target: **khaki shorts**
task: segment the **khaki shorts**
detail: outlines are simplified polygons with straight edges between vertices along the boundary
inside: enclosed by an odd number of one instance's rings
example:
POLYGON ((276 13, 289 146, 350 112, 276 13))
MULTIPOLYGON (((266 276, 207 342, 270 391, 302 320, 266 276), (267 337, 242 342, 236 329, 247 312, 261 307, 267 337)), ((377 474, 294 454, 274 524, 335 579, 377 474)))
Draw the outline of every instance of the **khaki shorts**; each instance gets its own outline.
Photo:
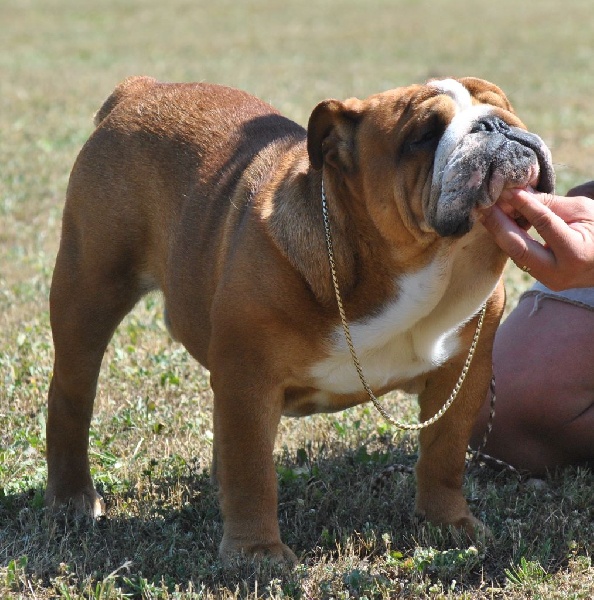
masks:
POLYGON ((554 299, 581 307, 590 310, 594 311, 594 287, 580 288, 574 288, 557 292, 550 289, 538 282, 536 282, 533 287, 522 294, 520 301, 526 298, 530 297, 534 298, 534 307, 532 312, 537 311, 540 300, 547 298, 554 299))

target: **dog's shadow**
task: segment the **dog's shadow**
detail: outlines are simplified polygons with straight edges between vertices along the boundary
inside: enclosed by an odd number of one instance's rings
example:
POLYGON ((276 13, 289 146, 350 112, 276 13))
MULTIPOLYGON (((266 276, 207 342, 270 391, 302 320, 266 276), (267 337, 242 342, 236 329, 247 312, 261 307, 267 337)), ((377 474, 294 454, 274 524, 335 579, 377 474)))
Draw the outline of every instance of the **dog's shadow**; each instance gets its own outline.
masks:
MULTIPOLYGON (((188 464, 186 469, 171 477, 159 477, 157 467, 123 489, 104 485, 102 490, 108 507, 107 517, 94 521, 66 513, 51 513, 40 507, 40 490, 0 497, 0 566, 5 567, 25 557, 28 576, 50 587, 70 586, 86 592, 108 580, 132 595, 147 585, 166 586, 170 589, 235 589, 240 584, 246 594, 260 583, 280 577, 288 586, 297 585, 303 571, 290 571, 267 564, 238 563, 231 568, 222 565, 218 557, 218 545, 222 536, 222 524, 215 485, 211 481, 208 471, 188 464)), ((460 545, 459 539, 420 520, 414 514, 415 478, 410 472, 416 458, 407 447, 389 446, 382 450, 369 451, 367 447, 327 447, 323 445, 315 450, 303 448, 294 453, 284 452, 276 458, 279 486, 279 517, 283 539, 307 565, 341 559, 371 560, 395 549, 411 557, 416 547, 452 548, 460 545)), ((491 513, 490 526, 503 522, 501 495, 493 496, 493 479, 498 478, 495 488, 506 495, 515 494, 520 483, 512 475, 484 471, 469 474, 466 487, 474 513, 483 519, 491 513)), ((510 551, 503 540, 495 554, 510 551)))
MULTIPOLYGON (((171 477, 160 476, 157 461, 153 461, 154 467, 124 489, 108 485, 98 486, 107 504, 107 517, 92 521, 67 512, 51 513, 41 506, 41 490, 0 497, 0 525, 4 541, 0 556, 0 565, 6 566, 13 560, 27 555, 27 570, 50 585, 52 580, 76 581, 77 585, 115 573, 118 580, 144 578, 155 583, 176 581, 182 588, 188 583, 218 586, 231 581, 236 570, 224 568, 218 559, 218 545, 222 536, 222 521, 219 509, 216 484, 212 482, 208 470, 189 464, 185 470, 171 477)), ((384 533, 393 540, 400 540, 414 522, 414 476, 388 469, 394 463, 413 465, 415 458, 393 447, 383 452, 368 452, 365 447, 339 449, 323 446, 315 450, 303 448, 296 453, 282 452, 277 458, 280 527, 283 539, 303 561, 309 562, 324 554, 337 556, 346 550, 363 555, 385 551, 384 533)), ((239 570, 242 578, 258 572, 252 565, 239 570)))

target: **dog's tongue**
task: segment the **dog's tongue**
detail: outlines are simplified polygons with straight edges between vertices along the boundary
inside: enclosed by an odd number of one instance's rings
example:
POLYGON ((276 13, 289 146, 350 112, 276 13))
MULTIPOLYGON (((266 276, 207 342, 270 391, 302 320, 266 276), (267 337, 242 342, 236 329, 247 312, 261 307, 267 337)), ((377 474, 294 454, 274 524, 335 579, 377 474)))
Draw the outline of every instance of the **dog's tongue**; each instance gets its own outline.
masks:
POLYGON ((494 204, 499 198, 506 185, 506 180, 501 173, 498 171, 494 173, 489 182, 488 189, 488 194, 491 201, 494 204))
POLYGON ((537 189, 540 173, 539 163, 535 163, 531 168, 527 183, 523 185, 516 182, 510 182, 500 170, 496 170, 492 175, 488 184, 488 194, 492 204, 495 204, 500 197, 504 189, 509 188, 521 188, 531 192, 533 192, 537 189))

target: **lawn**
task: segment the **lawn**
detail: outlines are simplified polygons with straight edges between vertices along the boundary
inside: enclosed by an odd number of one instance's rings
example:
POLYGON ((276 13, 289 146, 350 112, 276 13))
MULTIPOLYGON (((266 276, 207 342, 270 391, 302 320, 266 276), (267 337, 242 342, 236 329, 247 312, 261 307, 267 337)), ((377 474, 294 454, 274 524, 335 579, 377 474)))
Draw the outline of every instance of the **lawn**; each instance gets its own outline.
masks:
MULTIPOLYGON (((102 366, 91 436, 92 470, 109 509, 107 518, 97 522, 53 517, 43 510, 46 397, 53 358, 47 300, 60 229, 63 200, 71 164, 92 129, 92 116, 119 80, 136 73, 171 81, 212 81, 246 89, 278 107, 289 117, 305 125, 311 110, 322 98, 360 96, 433 77, 475 75, 494 81, 506 91, 525 123, 547 141, 553 152, 559 192, 594 176, 594 9, 591 0, 497 0, 312 0, 308 2, 261 0, 80 1, 68 0, 22 0, 0 3, 0 72, 3 77, 0 98, 0 597, 47 598, 482 598, 591 598, 594 594, 594 533, 593 472, 572 467, 541 480, 527 480, 479 465, 470 467, 464 488, 475 513, 495 532, 493 541, 473 547, 413 516, 414 479, 407 469, 416 461, 417 437, 391 428, 368 405, 333 415, 282 421, 276 450, 282 534, 302 562, 293 572, 249 564, 225 571, 216 557, 222 530, 215 489, 209 480, 212 445, 212 400, 208 376, 166 332, 159 295, 147 296, 117 330, 102 366)), ((531 280, 511 265, 506 272, 510 308, 531 280)), ((393 394, 384 402, 401 418, 415 418, 415 399, 393 394)))

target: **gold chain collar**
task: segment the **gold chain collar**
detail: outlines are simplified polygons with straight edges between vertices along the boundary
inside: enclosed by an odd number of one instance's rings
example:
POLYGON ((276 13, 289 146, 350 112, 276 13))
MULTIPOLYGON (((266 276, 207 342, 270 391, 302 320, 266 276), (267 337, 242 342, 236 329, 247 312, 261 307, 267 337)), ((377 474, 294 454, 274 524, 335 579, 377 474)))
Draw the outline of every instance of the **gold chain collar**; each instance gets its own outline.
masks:
POLYGON ((363 388, 378 411, 387 421, 398 428, 406 430, 421 430, 433 424, 441 418, 454 402, 465 379, 474 355, 483 324, 486 311, 486 301, 481 309, 478 322, 468 354, 460 375, 449 397, 439 411, 432 417, 420 423, 403 423, 393 418, 380 403, 369 386, 365 377, 353 343, 342 300, 336 270, 330 227, 328 207, 323 178, 322 176, 321 196, 322 200, 322 210, 328 255, 335 294, 343 330, 351 355, 353 363, 357 372, 363 388))

